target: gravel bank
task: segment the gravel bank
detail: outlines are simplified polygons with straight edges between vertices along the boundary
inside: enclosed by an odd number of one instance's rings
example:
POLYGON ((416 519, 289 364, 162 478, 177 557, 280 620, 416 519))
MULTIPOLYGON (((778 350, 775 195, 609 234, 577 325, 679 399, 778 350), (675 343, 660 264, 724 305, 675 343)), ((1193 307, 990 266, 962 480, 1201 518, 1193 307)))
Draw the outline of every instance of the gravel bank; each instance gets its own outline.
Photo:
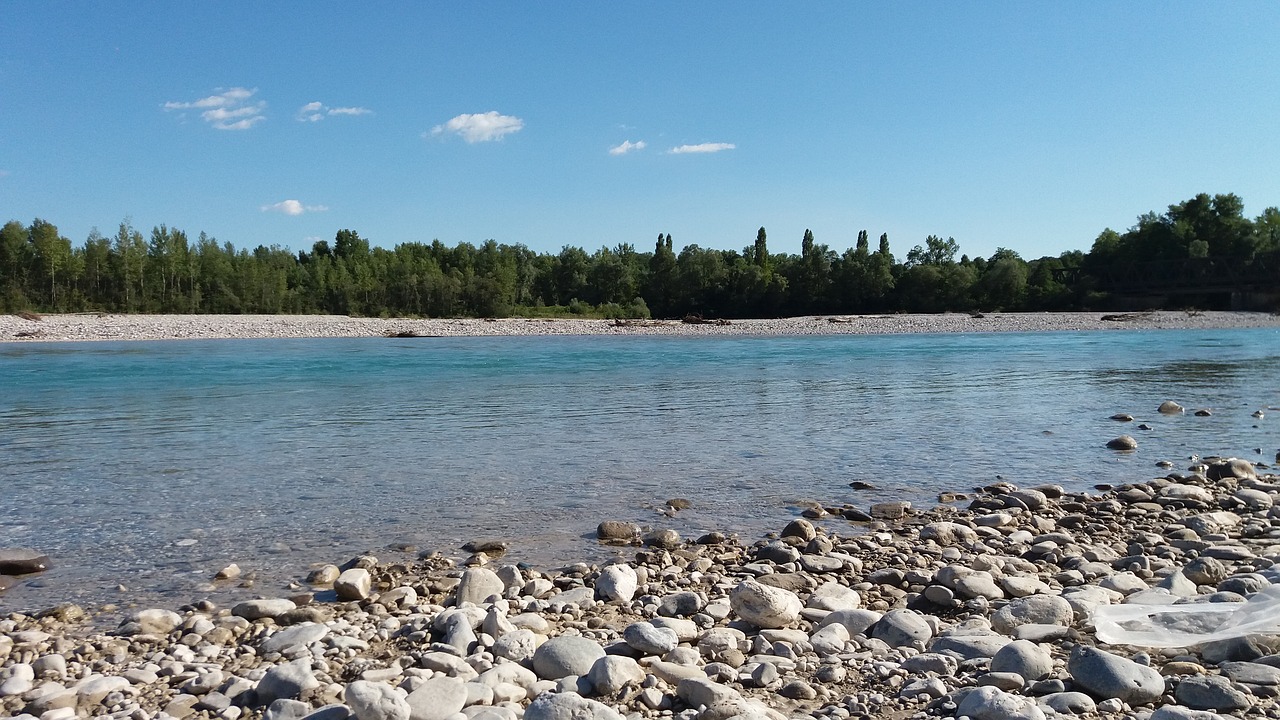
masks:
POLYGON ((726 325, 705 324, 697 325, 666 321, 620 327, 606 320, 544 319, 376 319, 318 315, 147 315, 51 314, 32 321, 13 315, 0 316, 0 342, 264 338, 383 337, 402 333, 423 336, 592 335, 765 335, 1019 332, 1136 329, 1198 329, 1280 327, 1280 316, 1262 313, 1208 312, 1193 314, 1178 311, 1119 314, 1118 319, 1104 320, 1106 313, 994 313, 975 318, 966 314, 829 316, 760 320, 738 320, 726 325))
MULTIPOLYGON (((70 605, 0 620, 0 715, 53 720, 76 717, 153 718, 371 720, 703 720, 969 717, 978 720, 1074 717, 1156 720, 1280 717, 1280 641, 1273 633, 1163 649, 1104 645, 1097 637, 1101 609, 1125 605, 1240 604, 1272 596, 1280 579, 1280 477, 1246 461, 1209 459, 1144 483, 1071 494, 1056 485, 1022 489, 1003 482, 924 510, 905 503, 811 508, 773 535, 749 544, 715 532, 691 541, 663 528, 645 533, 629 523, 604 521, 596 531, 602 541, 629 547, 625 561, 543 570, 503 563, 501 546, 473 547, 469 556, 430 555, 399 564, 363 556, 315 569, 288 598, 261 598, 223 609, 206 600, 174 610, 101 608, 120 625, 110 633, 93 632, 83 609, 70 605)), ((10 561, 39 564, 38 554, 10 551, 10 561)), ((239 568, 229 566, 219 582, 239 582, 239 568)))

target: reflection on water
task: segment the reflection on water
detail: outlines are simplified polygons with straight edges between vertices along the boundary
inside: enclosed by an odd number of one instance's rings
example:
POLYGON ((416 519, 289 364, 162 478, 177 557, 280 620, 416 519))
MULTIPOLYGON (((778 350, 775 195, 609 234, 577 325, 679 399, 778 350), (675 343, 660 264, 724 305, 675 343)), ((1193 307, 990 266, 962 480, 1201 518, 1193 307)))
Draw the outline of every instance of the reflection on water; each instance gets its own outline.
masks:
POLYGON ((101 601, 117 584, 186 601, 227 561, 258 571, 260 592, 276 592, 312 564, 398 543, 451 551, 470 538, 495 535, 514 540, 512 556, 543 564, 611 554, 583 539, 602 518, 632 519, 695 534, 716 528, 756 536, 792 516, 803 501, 862 504, 896 497, 927 503, 940 491, 988 484, 998 476, 1020 484, 1059 483, 1075 487, 1148 478, 1157 459, 1182 460, 1192 452, 1243 454, 1259 447, 1272 454, 1280 440, 1249 413, 1280 401, 1280 332, 1257 330, 788 338, 461 338, 408 343, 372 339, 14 345, 0 349, 0 544, 37 546, 60 561, 39 587, 18 588, 0 599, 0 608, 39 607, 74 596, 101 601), (1165 398, 1214 410, 1212 418, 1158 416, 1154 408, 1165 398), (1120 456, 1102 446, 1121 431, 1138 436, 1139 452, 1120 456), (692 498, 695 507, 670 520, 655 513, 666 497, 692 498), (1122 410, 1153 426, 1145 432, 1106 419, 1122 410), (851 480, 871 481, 879 490, 853 491, 851 480))

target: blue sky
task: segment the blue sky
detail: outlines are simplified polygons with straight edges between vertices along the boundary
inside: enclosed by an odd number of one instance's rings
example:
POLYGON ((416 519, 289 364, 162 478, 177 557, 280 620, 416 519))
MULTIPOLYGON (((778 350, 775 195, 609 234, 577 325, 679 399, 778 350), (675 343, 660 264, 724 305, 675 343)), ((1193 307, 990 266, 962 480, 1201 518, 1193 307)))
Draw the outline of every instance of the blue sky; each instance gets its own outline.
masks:
POLYGON ((1003 245, 1031 258, 1087 247, 1104 227, 1128 228, 1139 215, 1204 192, 1240 194, 1250 216, 1280 202, 1280 57, 1274 37, 1280 18, 1278 3, 619 3, 247 3, 63 3, 5 2, 0 68, 0 220, 46 218, 79 245, 94 225, 109 235, 126 215, 144 232, 161 223, 246 247, 277 244, 297 250, 347 227, 385 247, 411 241, 523 243, 538 251, 632 243, 649 251, 658 232, 671 233, 676 244, 741 250, 765 225, 773 252, 797 252, 805 229, 838 251, 853 244, 859 229, 888 234, 898 258, 929 234, 955 237, 967 254, 987 256, 1003 245))

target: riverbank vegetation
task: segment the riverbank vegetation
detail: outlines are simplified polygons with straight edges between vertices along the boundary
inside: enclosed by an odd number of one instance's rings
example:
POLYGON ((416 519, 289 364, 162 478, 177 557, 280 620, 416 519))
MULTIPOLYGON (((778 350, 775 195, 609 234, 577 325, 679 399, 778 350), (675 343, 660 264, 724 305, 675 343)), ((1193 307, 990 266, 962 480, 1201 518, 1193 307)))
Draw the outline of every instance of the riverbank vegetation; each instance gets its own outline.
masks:
POLYGON ((1003 247, 987 258, 964 256, 954 238, 931 235, 896 258, 886 233, 874 243, 866 230, 859 233, 855 246, 839 252, 805 231, 800 255, 770 253, 765 227, 742 251, 705 249, 693 243, 678 249, 671 234, 659 234, 652 252, 624 243, 591 252, 568 244, 558 253, 537 253, 522 244, 410 242, 390 248, 374 247, 355 230, 341 229, 333 239, 296 253, 276 245, 247 249, 159 224, 146 236, 126 219, 109 238, 96 230, 78 247, 44 219, 8 222, 0 231, 0 311, 167 313, 335 314, 369 316, 476 317, 758 317, 896 312, 1050 311, 1131 309, 1137 306, 1224 307, 1245 292, 1265 297, 1280 287, 1280 210, 1272 206, 1254 219, 1247 218, 1239 196, 1202 194, 1159 213, 1144 213, 1126 233, 1105 229, 1088 250, 1029 260, 1003 247))

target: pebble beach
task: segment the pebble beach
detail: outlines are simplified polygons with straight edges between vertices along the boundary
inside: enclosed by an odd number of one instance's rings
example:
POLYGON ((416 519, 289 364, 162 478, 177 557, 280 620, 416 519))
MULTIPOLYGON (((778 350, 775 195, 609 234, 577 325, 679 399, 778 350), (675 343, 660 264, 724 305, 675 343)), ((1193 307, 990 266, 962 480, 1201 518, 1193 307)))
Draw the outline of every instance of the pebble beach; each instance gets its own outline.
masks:
MULTIPOLYGON (((1229 458, 1168 458, 1142 483, 1071 492, 1056 484, 1022 488, 1006 482, 944 493, 929 508, 905 502, 812 507, 765 537, 744 538, 714 532, 688 539, 667 528, 591 518, 598 542, 617 551, 612 561, 543 568, 504 561, 505 544, 477 537, 465 550, 389 559, 372 554, 319 560, 287 593, 220 606, 206 598, 179 607, 81 606, 70 604, 0 616, 0 716, 46 720, 98 717, 126 720, 295 720, 666 720, 909 718, 1119 718, 1144 720, 1280 717, 1280 626, 1208 635, 1214 625, 1193 612, 1176 625, 1187 644, 1138 642, 1106 618, 1113 608, 1224 607, 1280 617, 1280 599, 1270 605, 1280 574, 1280 478, 1268 464, 1229 458)), ((340 317, 51 315, 36 319, 0 316, 0 341, 654 333, 772 334, 1045 331, 1049 330, 1280 327, 1280 318, 1266 314, 1161 312, 1105 320, 1093 313, 792 318, 698 325, 675 322, 620 327, 602 320, 369 320, 340 317)), ((0 582, 22 581, 54 562, 35 549, 5 548, 0 540, 0 582)), ((245 574, 233 563, 208 580, 216 584, 245 584, 245 574)), ((672 498, 664 512, 677 515, 690 501, 672 498)))
POLYGON ((1252 312, 1203 312, 1161 311, 1133 313, 992 313, 977 317, 966 314, 829 316, 736 320, 725 323, 692 324, 677 320, 621 322, 596 319, 385 319, 322 315, 162 315, 54 314, 25 318, 14 315, 0 315, 0 342, 65 341, 111 341, 185 339, 328 338, 407 336, 438 337, 535 335, 768 335, 1024 332, 1144 329, 1206 329, 1280 327, 1280 315, 1252 312))

